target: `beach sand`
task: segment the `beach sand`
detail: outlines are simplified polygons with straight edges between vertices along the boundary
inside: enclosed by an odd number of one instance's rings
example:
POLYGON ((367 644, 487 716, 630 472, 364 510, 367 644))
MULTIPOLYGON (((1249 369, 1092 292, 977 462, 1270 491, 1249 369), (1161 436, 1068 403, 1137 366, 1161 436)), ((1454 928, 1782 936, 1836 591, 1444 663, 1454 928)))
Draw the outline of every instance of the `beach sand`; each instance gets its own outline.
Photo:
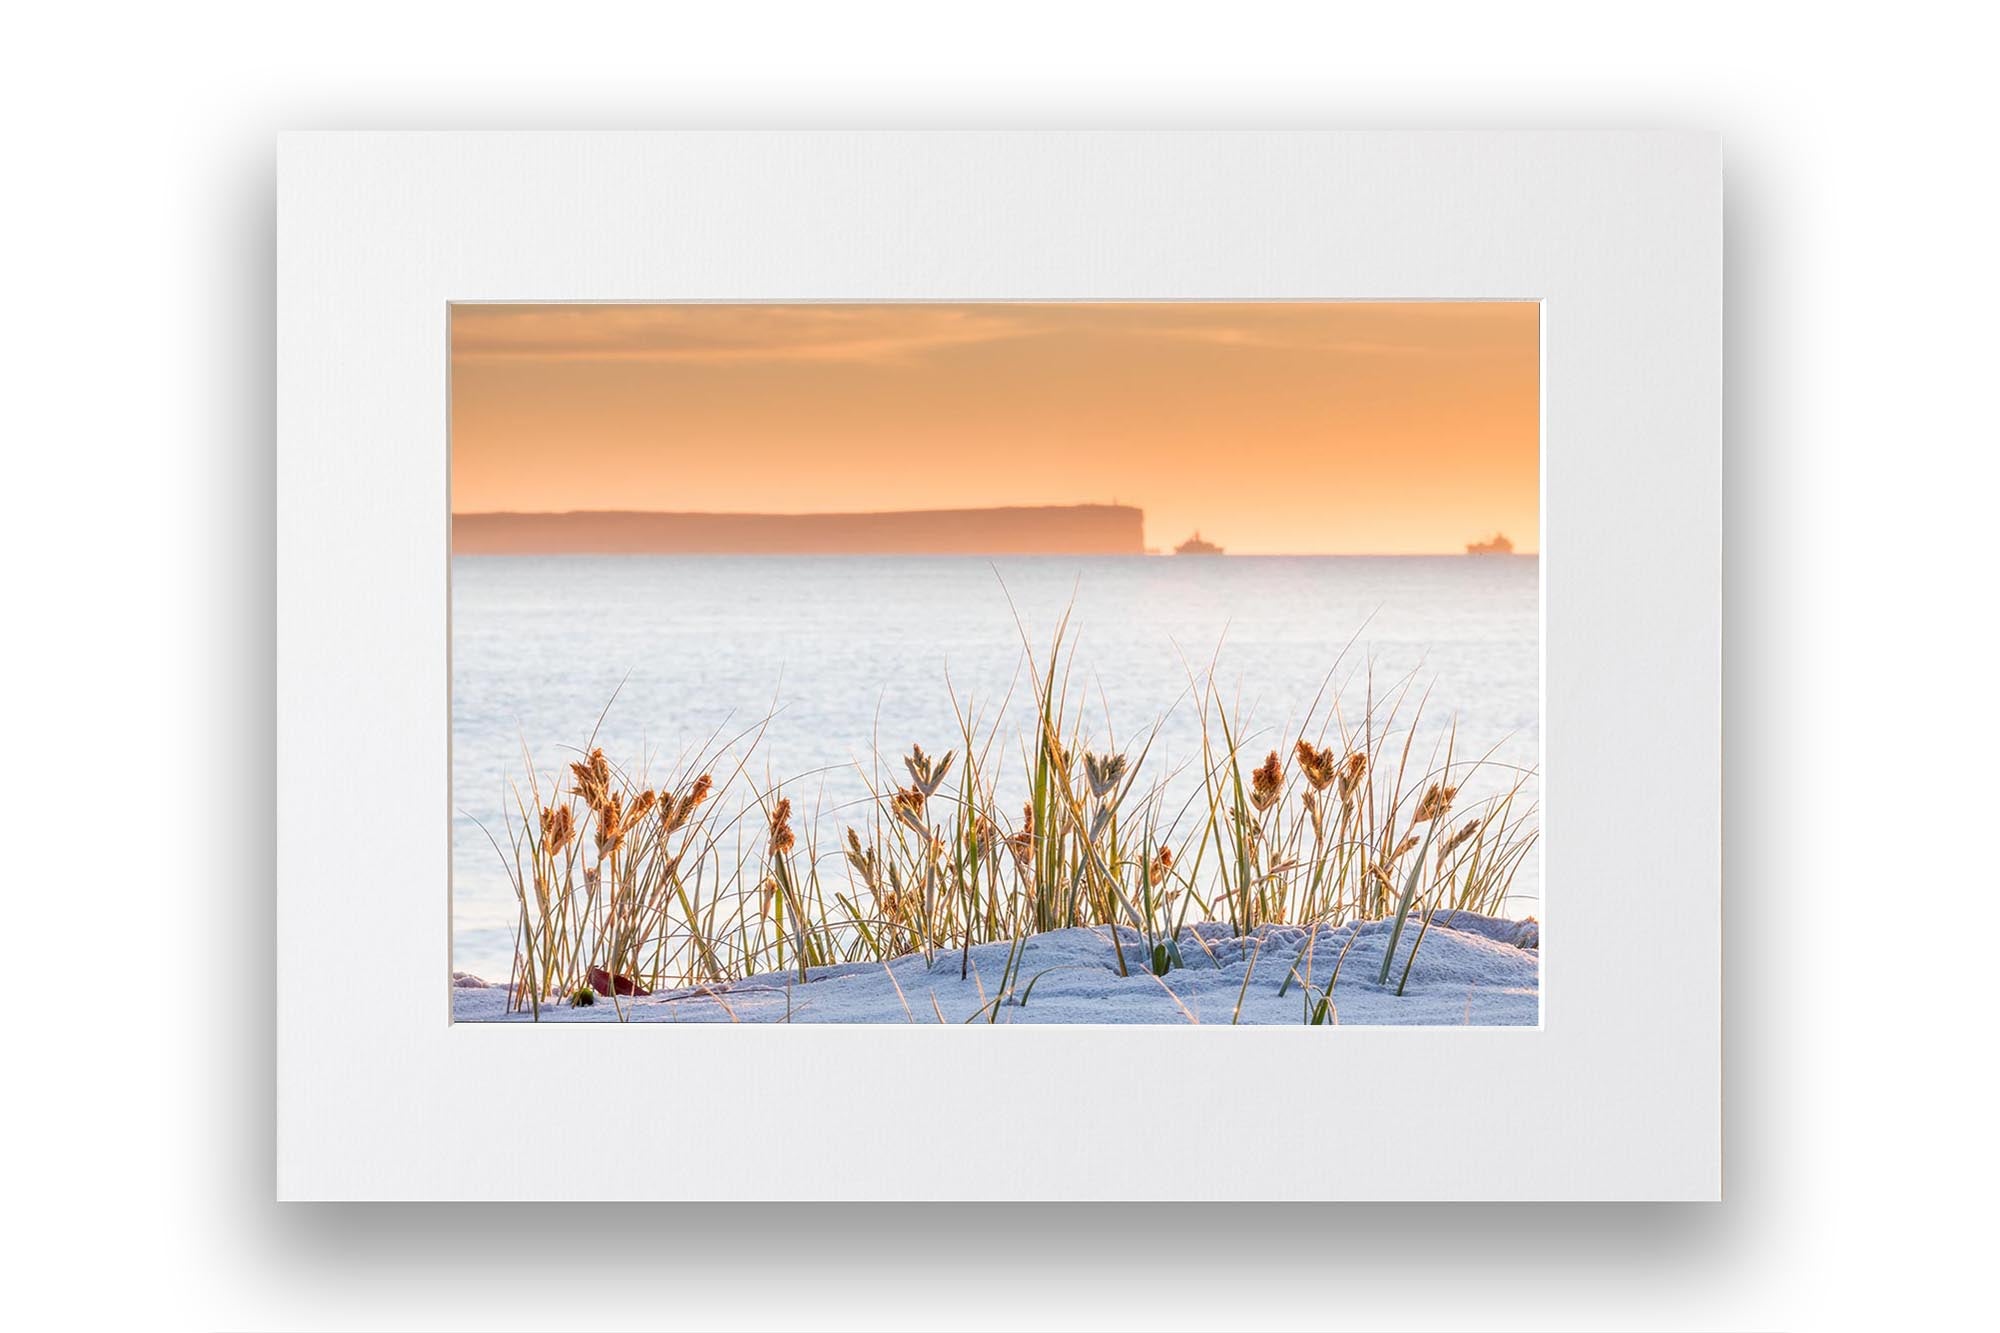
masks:
MULTIPOLYGON (((1232 938, 1228 926, 1210 923, 1184 927, 1177 941, 1185 964, 1158 978, 1146 967, 1141 937, 1130 928, 1072 928, 1034 935, 1020 945, 1010 989, 1007 978, 1013 944, 1002 942, 882 963, 854 963, 811 969, 803 982, 795 974, 762 976, 718 986, 600 1000, 587 1008, 544 1003, 540 1021, 588 1022, 927 1023, 976 1021, 1012 1024, 1302 1024, 1342 955, 1329 1021, 1348 1026, 1535 1025, 1539 1016, 1539 926, 1532 920, 1517 922, 1460 912, 1439 914, 1424 934, 1402 996, 1395 993, 1422 922, 1406 922, 1385 987, 1376 982, 1392 927, 1388 921, 1336 927, 1265 926, 1244 938, 1232 938), (990 1001, 1003 989, 1010 994, 996 1009, 990 1001), (1118 949, 1124 949, 1126 975, 1120 975, 1118 949)), ((470 978, 453 986, 455 1021, 534 1021, 531 1012, 508 1013, 506 986, 469 984, 470 978)))

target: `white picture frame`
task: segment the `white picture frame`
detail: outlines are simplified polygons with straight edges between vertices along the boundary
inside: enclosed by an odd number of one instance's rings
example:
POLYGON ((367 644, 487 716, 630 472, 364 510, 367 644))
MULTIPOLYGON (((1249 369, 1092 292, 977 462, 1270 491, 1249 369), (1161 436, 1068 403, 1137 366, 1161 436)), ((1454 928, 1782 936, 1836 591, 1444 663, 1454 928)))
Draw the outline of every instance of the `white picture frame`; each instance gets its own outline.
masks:
POLYGON ((279 144, 277 1181, 280 1199, 1705 1200, 1720 1197, 1720 777, 1721 189, 1718 139, 1687 133, 302 133, 279 144), (1535 1029, 516 1026, 450 1021, 447 310, 453 301, 1030 299, 1538 299, 1543 308, 1543 1022, 1535 1029))

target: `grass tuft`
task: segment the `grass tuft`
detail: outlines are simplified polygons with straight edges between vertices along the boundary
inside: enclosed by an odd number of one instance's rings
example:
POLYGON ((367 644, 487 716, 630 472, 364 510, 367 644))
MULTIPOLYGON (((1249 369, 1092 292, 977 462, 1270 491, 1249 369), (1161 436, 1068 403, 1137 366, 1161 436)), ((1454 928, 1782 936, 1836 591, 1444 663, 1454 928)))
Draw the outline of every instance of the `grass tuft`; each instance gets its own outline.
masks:
MULTIPOLYGON (((1424 697, 1407 678, 1379 695, 1370 670, 1356 714, 1324 686, 1307 717, 1280 732, 1261 732, 1227 703, 1210 672, 1194 674, 1176 707, 1198 711, 1200 751, 1169 771, 1152 762, 1152 743, 1166 719, 1116 745, 1108 719, 1094 729, 1071 678, 1065 620, 1042 655, 1023 642, 1029 698, 1007 700, 985 728, 962 706, 958 733, 887 757, 878 747, 859 768, 870 796, 859 810, 801 810, 776 781, 760 787, 747 779, 767 722, 656 779, 617 764, 589 740, 557 782, 527 759, 499 845, 519 908, 511 979, 513 1009, 596 1003, 591 975, 614 978, 612 998, 784 972, 801 981, 817 966, 905 957, 950 958, 964 975, 974 944, 1014 941, 983 1017, 1026 1001, 1037 978, 1018 975, 1027 936, 1070 927, 1108 927, 1121 973, 1162 978, 1181 966, 1190 924, 1223 921, 1239 937, 1270 923, 1316 927, 1385 919, 1394 921, 1376 984, 1385 986, 1406 921, 1421 920, 1397 993, 1434 914, 1452 909, 1498 916, 1540 833, 1530 770, 1454 755, 1455 728, 1425 728, 1424 697)), ((1304 985, 1306 1023, 1337 1022, 1330 981, 1316 988, 1308 956, 1290 961, 1278 986, 1304 985)))

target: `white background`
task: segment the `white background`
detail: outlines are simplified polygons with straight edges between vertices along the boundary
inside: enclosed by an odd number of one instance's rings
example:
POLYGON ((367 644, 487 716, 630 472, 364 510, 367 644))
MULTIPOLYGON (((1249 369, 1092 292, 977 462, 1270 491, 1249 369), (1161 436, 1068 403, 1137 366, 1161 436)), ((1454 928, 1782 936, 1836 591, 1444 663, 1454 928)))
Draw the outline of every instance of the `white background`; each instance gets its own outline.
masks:
POLYGON ((354 3, 324 10, 185 6, 12 19, 8 65, 6 544, 13 618, 7 783, 12 1075, 7 1107, 14 1312, 75 1327, 1023 1326, 1830 1327, 1947 1321, 1983 1280, 1992 1147, 1974 1139, 2000 987, 1977 947, 1991 912, 1991 599, 1993 260, 1987 52, 1967 9, 1907 5, 1847 24, 1824 6, 1102 7, 732 9, 726 32, 703 10, 484 5, 459 11, 354 3), (1663 1207, 572 1210, 277 1206, 271 1203, 271 400, 272 134, 286 127, 627 126, 1697 127, 1725 133, 1728 254, 1725 1204, 1663 1207))
POLYGON ((310 134, 286 136, 279 158, 277 968, 345 984, 286 987, 278 993, 278 1192, 282 1199, 1085 1200, 1713 1200, 1719 1188, 1718 618, 1721 239, 1718 140, 1711 134, 310 134), (1537 296, 1545 300, 1544 650, 1549 1004, 1543 1029, 1343 1030, 1331 1046, 1306 1029, 1018 1027, 952 1035, 894 1026, 521 1032, 444 1023, 447 738, 444 320, 450 299, 779 298, 850 292, 876 297, 1537 296), (500 1113, 526 1086, 586 1089, 602 1104, 648 1108, 644 1135, 576 1134, 522 1159, 519 1121, 500 1113), (1505 1149, 1417 1155, 1330 1151, 1393 1127, 1407 1142, 1453 1141, 1476 1103, 1482 1135, 1505 1149), (1214 1170, 1162 1172, 1192 1141, 1232 1144, 1254 1123, 1259 1151, 1214 1170), (1311 1115, 1271 1116, 1273 1090, 1311 1115))

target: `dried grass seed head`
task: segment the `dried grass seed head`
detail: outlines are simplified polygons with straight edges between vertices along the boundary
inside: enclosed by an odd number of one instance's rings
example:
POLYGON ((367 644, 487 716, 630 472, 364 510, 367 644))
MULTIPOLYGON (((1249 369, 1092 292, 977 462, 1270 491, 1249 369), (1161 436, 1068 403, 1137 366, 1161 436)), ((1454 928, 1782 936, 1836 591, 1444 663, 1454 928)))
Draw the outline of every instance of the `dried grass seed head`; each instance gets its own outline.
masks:
POLYGON ((796 838, 790 823, 792 804, 789 798, 779 798, 772 807, 769 815, 770 835, 770 849, 773 856, 784 856, 790 853, 796 845, 796 838))
POLYGON ((1295 752, 1300 768, 1313 791, 1322 791, 1334 782, 1339 772, 1339 764, 1330 748, 1317 748, 1301 737, 1295 744, 1295 752))
POLYGON ((1280 797, 1282 786, 1282 769, 1278 751, 1272 750, 1261 765, 1252 773, 1252 805, 1260 812, 1268 810, 1280 797))
POLYGON ((1086 778, 1092 796, 1101 800, 1118 787, 1128 768, 1127 757, 1122 754, 1113 754, 1101 757, 1093 753, 1086 752, 1084 759, 1086 778))
POLYGON ((1433 783, 1424 793, 1412 817, 1413 822, 1424 822, 1448 813, 1459 789, 1455 786, 1433 783))

